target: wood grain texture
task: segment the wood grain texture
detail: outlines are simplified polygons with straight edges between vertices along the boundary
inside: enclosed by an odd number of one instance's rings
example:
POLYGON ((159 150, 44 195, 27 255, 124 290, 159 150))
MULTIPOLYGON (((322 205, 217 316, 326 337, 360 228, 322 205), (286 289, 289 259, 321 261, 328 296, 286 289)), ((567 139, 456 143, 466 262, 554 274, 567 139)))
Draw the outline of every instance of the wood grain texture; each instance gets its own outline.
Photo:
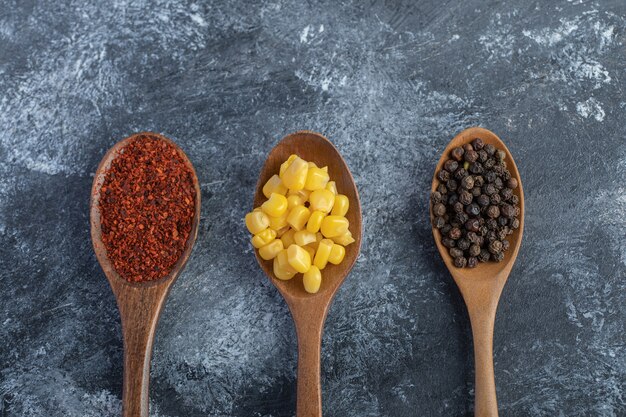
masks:
POLYGON ((280 165, 292 154, 296 154, 305 160, 315 162, 319 167, 327 166, 331 180, 336 182, 338 193, 346 195, 350 201, 350 207, 346 216, 350 223, 350 228, 355 242, 347 246, 344 261, 338 265, 329 264, 322 271, 322 283, 318 293, 310 294, 305 291, 302 282, 301 274, 288 281, 279 280, 273 275, 272 261, 264 261, 255 250, 256 257, 261 267, 286 300, 294 320, 298 339, 297 410, 297 417, 318 417, 322 415, 320 375, 320 362, 321 342, 324 323, 332 299, 355 263, 360 251, 362 230, 361 208, 359 194, 350 171, 340 154, 330 141, 320 134, 308 131, 300 131, 284 137, 269 154, 260 174, 256 189, 253 205, 257 208, 266 199, 262 192, 262 187, 271 176, 279 172, 280 165))
POLYGON ((149 413, 149 393, 150 363, 155 332, 159 317, 170 289, 189 258, 197 236, 200 217, 201 195, 198 180, 193 166, 185 154, 175 143, 159 134, 148 132, 143 132, 131 136, 115 144, 104 156, 96 172, 91 193, 90 210, 91 235, 96 256, 110 284, 116 298, 121 317, 124 346, 124 373, 122 407, 124 417, 147 417, 149 413), (193 183, 196 192, 195 209, 191 232, 181 256, 169 274, 159 280, 144 282, 129 282, 119 276, 108 259, 105 247, 102 241, 99 204, 100 190, 111 162, 128 143, 137 137, 144 135, 156 137, 167 142, 177 150, 185 164, 191 171, 193 183))
MULTIPOLYGON (((518 169, 510 152, 503 142, 491 131, 478 127, 472 127, 461 132, 447 145, 436 167, 430 192, 435 191, 439 182, 435 175, 442 168, 452 149, 470 142, 476 138, 481 138, 484 143, 493 145, 505 152, 507 165, 512 177, 518 179, 518 186, 513 193, 519 197, 520 217, 520 227, 508 237, 511 245, 502 262, 493 262, 481 263, 475 268, 456 268, 447 248, 441 244, 441 235, 438 229, 433 228, 433 233, 438 250, 461 292, 466 304, 471 321, 474 346, 476 380, 475 401, 475 415, 479 417, 493 417, 498 415, 498 411, 493 362, 493 335, 496 312, 501 293, 517 257, 521 243, 524 225, 524 198, 522 184, 518 169)), ((430 218, 432 223, 433 217, 431 205, 430 218)))

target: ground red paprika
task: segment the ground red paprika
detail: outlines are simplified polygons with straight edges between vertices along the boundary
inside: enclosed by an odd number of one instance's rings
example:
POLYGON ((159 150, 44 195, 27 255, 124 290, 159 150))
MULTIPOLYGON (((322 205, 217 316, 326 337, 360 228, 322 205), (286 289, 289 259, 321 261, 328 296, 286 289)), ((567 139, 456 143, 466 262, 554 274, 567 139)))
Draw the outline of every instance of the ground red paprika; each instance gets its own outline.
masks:
POLYGON ((133 138, 112 161, 100 191, 100 204, 102 239, 109 259, 120 276, 128 281, 147 281, 159 279, 169 274, 183 252, 191 231, 196 197, 192 173, 175 147, 169 143, 155 136, 144 135, 133 138))

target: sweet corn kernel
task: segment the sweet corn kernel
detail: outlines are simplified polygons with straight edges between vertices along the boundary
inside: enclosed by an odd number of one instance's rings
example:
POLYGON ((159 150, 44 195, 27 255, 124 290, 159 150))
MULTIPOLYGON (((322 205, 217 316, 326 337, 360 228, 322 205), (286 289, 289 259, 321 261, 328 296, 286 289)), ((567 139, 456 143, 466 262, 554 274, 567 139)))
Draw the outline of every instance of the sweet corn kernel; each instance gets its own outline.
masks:
POLYGON ((313 248, 317 251, 319 244, 320 241, 324 238, 322 234, 319 232, 318 231, 315 235, 316 241, 307 245, 313 248))
POLYGON ((317 168, 317 166, 315 162, 309 161, 308 164, 309 168, 317 168))
POLYGON ((312 191, 322 189, 324 189, 327 184, 329 180, 329 174, 322 169, 315 167, 309 167, 305 184, 304 189, 312 191))
POLYGON ((292 229, 290 229, 282 235, 280 239, 282 241, 284 248, 288 248, 290 245, 295 243, 294 236, 294 235, 296 231, 292 229))
POLYGON ((341 216, 345 216, 348 211, 349 207, 349 200, 347 196, 339 194, 335 198, 334 204, 331 213, 332 215, 341 216))
POLYGON ((263 211, 269 216, 274 217, 279 217, 285 214, 287 210, 288 206, 287 198, 283 195, 275 193, 272 193, 269 199, 263 203, 261 207, 263 211))
POLYGON ((289 196, 294 195, 300 196, 304 201, 308 201, 311 191, 303 189, 301 190, 289 190, 287 195, 289 196))
POLYGON ((355 240, 352 236, 351 232, 348 230, 347 232, 342 235, 338 236, 332 237, 332 239, 334 242, 343 246, 346 246, 350 244, 355 242, 355 240))
POLYGON ((311 259, 314 259, 315 253, 315 249, 309 246, 302 246, 302 248, 308 252, 310 256, 311 259))
POLYGON ((303 282, 305 290, 309 293, 313 294, 318 292, 321 284, 321 273, 319 269, 315 266, 311 266, 311 267, 303 276, 303 282))
POLYGON ((268 244, 276 238, 276 231, 272 230, 273 229, 268 228, 259 233, 251 238, 251 242, 254 247, 258 249, 268 244))
POLYGON ((276 259, 281 269, 287 272, 293 273, 294 274, 298 272, 289 264, 288 259, 288 250, 286 249, 282 249, 278 254, 275 259, 276 259))
POLYGON ((288 261, 291 266, 297 271, 301 273, 307 272, 311 266, 311 259, 309 253, 301 247, 293 243, 288 249, 288 261))
POLYGON ((281 175, 280 173, 280 177, 283 183, 288 189, 293 190, 299 190, 303 189, 307 178, 308 168, 309 168, 307 162, 297 156, 287 167, 281 175))
POLYGON ((281 240, 273 240, 273 241, 259 249, 259 254, 263 260, 268 260, 273 259, 284 248, 281 240))
POLYGON ((290 266, 287 259, 288 255, 286 249, 282 249, 274 259, 273 265, 274 275, 279 279, 284 280, 288 280, 292 278, 298 272, 290 266))
POLYGON ((324 269, 328 261, 333 244, 334 244, 332 240, 328 239, 324 239, 320 241, 320 242, 315 255, 314 260, 314 265, 321 270, 324 269))
POLYGON ((269 216, 269 227, 274 230, 277 231, 283 228, 288 226, 287 221, 287 217, 288 213, 286 210, 285 213, 281 216, 277 217, 273 217, 269 216))
POLYGON ((330 215, 323 219, 321 227, 321 231, 324 236, 328 238, 334 237, 342 235, 348 231, 349 221, 345 217, 339 216, 330 215))
POLYGON ((281 164, 279 171, 279 177, 282 177, 283 174, 287 168, 297 157, 297 155, 293 154, 289 156, 289 157, 286 161, 281 164))
POLYGON ((310 216, 310 210, 303 206, 297 206, 290 210, 287 218, 287 222, 294 230, 298 231, 303 229, 310 216))
POLYGON ((329 213, 333 207, 335 196, 331 191, 325 189, 321 189, 312 192, 309 198, 310 206, 311 210, 321 211, 325 213, 329 213))
POLYGON ((329 181, 326 186, 325 188, 330 191, 335 195, 337 195, 338 194, 335 181, 329 181))
POLYGON ((288 206, 288 210, 290 210, 294 207, 300 205, 304 205, 306 201, 306 199, 299 195, 289 195, 287 198, 288 206))
POLYGON ((319 230, 321 226, 322 221, 326 214, 320 211, 313 211, 310 216, 306 227, 307 231, 311 232, 312 233, 317 233, 319 230))
POLYGON ((331 249, 328 259, 328 263, 329 262, 336 265, 342 262, 345 256, 345 249, 342 245, 334 244, 331 249))
POLYGON ((325 166, 321 168, 324 172, 328 173, 328 168, 329 167, 325 166))
POLYGON ((283 236, 284 234, 290 230, 290 227, 288 226, 286 226, 281 228, 277 230, 276 229, 276 234, 277 238, 279 238, 283 236))
POLYGON ((266 214, 261 211, 255 211, 248 213, 245 217, 245 222, 246 226, 251 234, 255 235, 269 227, 269 218, 266 214))
POLYGON ((294 236, 294 240, 296 244, 300 246, 304 246, 310 243, 312 243, 316 241, 315 233, 312 233, 306 230, 303 230, 295 232, 294 236))
POLYGON ((278 175, 273 175, 266 183, 263 187, 262 191, 266 198, 270 198, 272 193, 276 193, 281 195, 285 195, 288 190, 286 186, 282 183, 282 181, 278 175))

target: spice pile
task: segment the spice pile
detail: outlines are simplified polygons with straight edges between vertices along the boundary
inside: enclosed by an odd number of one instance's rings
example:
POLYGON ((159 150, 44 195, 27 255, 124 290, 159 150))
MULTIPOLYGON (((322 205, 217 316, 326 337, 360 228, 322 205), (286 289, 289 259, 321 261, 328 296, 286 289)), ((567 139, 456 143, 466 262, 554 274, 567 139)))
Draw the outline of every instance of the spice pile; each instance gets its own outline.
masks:
POLYGON ((131 140, 112 161, 100 190, 100 203, 102 239, 109 259, 120 277, 132 282, 156 280, 168 275, 182 254, 191 231, 196 196, 192 173, 175 147, 169 143, 156 137, 145 135, 131 140))
POLYGON ((505 159, 507 154, 490 144, 486 144, 478 137, 469 144, 452 149, 450 156, 436 176, 439 181, 437 188, 431 195, 431 205, 433 217, 433 227, 437 228, 441 234, 441 243, 448 249, 456 267, 474 267, 480 262, 494 261, 499 262, 504 259, 504 254, 509 248, 510 242, 505 238, 521 225, 518 217, 520 213, 519 198, 514 191, 518 186, 518 181, 510 175, 505 159))

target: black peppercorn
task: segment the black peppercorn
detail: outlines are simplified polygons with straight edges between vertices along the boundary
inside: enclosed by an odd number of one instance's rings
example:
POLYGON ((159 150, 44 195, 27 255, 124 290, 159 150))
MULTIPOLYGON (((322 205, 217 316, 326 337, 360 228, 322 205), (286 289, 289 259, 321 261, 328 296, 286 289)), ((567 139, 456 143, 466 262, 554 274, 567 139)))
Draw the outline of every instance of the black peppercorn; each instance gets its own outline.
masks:
POLYGON ((471 245, 468 251, 469 255, 472 256, 477 256, 480 254, 481 250, 480 246, 474 244, 472 245, 471 245))
POLYGON ((501 161, 503 161, 506 157, 506 153, 502 150, 497 150, 496 153, 496 158, 501 161))
POLYGON ((508 240, 502 240, 502 247, 503 251, 507 251, 510 247, 510 244, 508 240))
POLYGON ((458 195, 458 201, 465 205, 469 205, 472 201, 473 198, 472 194, 465 190, 462 190, 458 195))
POLYGON ((476 138, 471 142, 474 149, 478 151, 479 150, 483 149, 484 143, 481 138, 476 138))
POLYGON ((485 144, 483 148, 487 153, 487 154, 491 156, 495 154, 496 148, 491 144, 485 144))
POLYGON ((491 204, 493 205, 497 205, 501 203, 501 199, 502 200, 500 195, 496 193, 490 197, 491 204))
POLYGON ((486 262, 490 260, 491 254, 485 249, 481 249, 480 253, 478 257, 479 261, 482 262, 486 262))
POLYGON ((441 203, 438 203, 433 206, 433 214, 436 216, 442 216, 446 213, 446 209, 445 205, 441 203))
POLYGON ((497 176, 493 182, 497 189, 502 189, 504 185, 502 179, 498 177, 497 176))
POLYGON ((519 219, 515 218, 511 220, 510 225, 512 229, 518 229, 520 225, 520 223, 519 219))
POLYGON ((453 206, 458 200, 458 195, 455 193, 451 193, 453 194, 450 194, 447 201, 448 205, 449 205, 453 206))
POLYGON ((498 240, 503 241, 505 240, 509 230, 507 226, 506 226, 501 229, 497 231, 497 234, 498 240))
POLYGON ((490 203, 490 199, 486 194, 482 194, 477 197, 477 203, 482 207, 488 206, 490 203))
POLYGON ((464 160, 467 162, 471 163, 475 162, 478 158, 478 155, 476 151, 472 150, 467 151, 467 149, 464 155, 464 160))
POLYGON ((451 248, 455 247, 455 241, 452 239, 445 237, 444 236, 441 240, 442 245, 448 248, 451 248))
POLYGON ((450 224, 445 224, 440 230, 442 236, 447 236, 452 227, 450 224))
POLYGON ((440 183, 437 187, 437 191, 443 194, 447 193, 447 189, 445 185, 446 184, 440 183))
POLYGON ((464 211, 464 207, 465 207, 461 202, 457 202, 453 205, 453 209, 455 213, 461 213, 464 211))
POLYGON ((470 205, 466 206, 466 213, 471 216, 478 216, 480 213, 480 209, 479 205, 475 203, 471 203, 470 205))
POLYGON ((481 175, 477 175, 475 176, 474 177, 474 186, 482 187, 484 184, 484 177, 481 175))
POLYGON ((511 204, 515 205, 519 204, 519 197, 517 195, 513 194, 509 200, 511 204))
POLYGON ((507 182, 507 187, 513 189, 517 188, 518 184, 518 183, 517 179, 513 178, 510 178, 507 182))
POLYGON ((462 225, 463 225, 469 220, 469 216, 463 212, 461 212, 456 214, 455 213, 454 220, 457 222, 462 225))
POLYGON ((467 238, 460 238, 457 243, 457 247, 461 250, 465 251, 465 250, 469 249, 471 243, 470 242, 467 238))
POLYGON ((480 245, 479 237, 477 233, 473 232, 468 232, 466 236, 468 240, 472 243, 478 244, 480 245))
POLYGON ((515 215, 515 207, 508 204, 502 204, 500 211, 501 211, 502 215, 508 218, 514 217, 515 215))
POLYGON ((440 203, 442 200, 442 195, 439 191, 435 191, 431 193, 431 202, 434 204, 440 203))
POLYGON ((448 190, 451 191, 456 191, 458 187, 458 185, 457 181, 453 179, 449 179, 446 184, 448 190))
POLYGON ((488 249, 491 254, 496 254, 501 252, 502 250, 502 242, 498 240, 494 240, 489 243, 488 249))
POLYGON ((510 171, 505 169, 502 175, 502 177, 503 181, 508 182, 509 179, 510 181, 511 176, 510 171))
POLYGON ((472 151, 474 150, 473 145, 472 147, 471 143, 468 143, 463 145, 463 148, 465 152, 472 151))
POLYGON ((444 164, 444 169, 451 173, 455 173, 454 172, 458 167, 459 166, 458 162, 452 159, 448 159, 444 164))
POLYGON ((455 258, 463 256, 463 252, 461 249, 454 247, 456 248, 451 248, 449 249, 449 253, 451 256, 451 257, 455 258))
POLYGON ((492 259, 496 262, 501 262, 504 258, 504 252, 499 252, 492 255, 492 259))
POLYGON ((482 192, 480 187, 474 187, 471 191, 473 197, 478 197, 482 192))
POLYGON ((461 167, 457 169, 454 174, 454 178, 459 181, 460 181, 469 174, 468 173, 464 168, 461 167))
POLYGON ((471 164, 470 163, 469 172, 471 172, 473 174, 480 174, 484 172, 484 170, 482 164, 479 162, 475 162, 471 164))
POLYGON ((447 171, 442 169, 438 172, 437 177, 440 181, 445 182, 447 182, 450 178, 450 173, 447 171))
POLYGON ((445 225, 445 221, 443 217, 437 216, 439 217, 434 217, 433 222, 433 227, 440 229, 445 225))
POLYGON ((499 226, 504 227, 504 226, 508 225, 509 222, 507 218, 501 216, 497 219, 498 223, 499 226))
POLYGON ((479 156, 478 160, 482 163, 486 161, 489 157, 487 153, 484 149, 482 149, 478 151, 478 156, 479 156))
POLYGON ((451 154, 452 158, 453 158, 457 161, 461 161, 463 158, 464 153, 464 149, 460 147, 455 147, 457 148, 452 149, 451 154))
POLYGON ((487 220, 486 225, 489 230, 495 230, 499 227, 498 226, 497 220, 491 218, 487 220))
POLYGON ((500 214, 500 210, 497 205, 492 205, 488 207, 486 215, 493 219, 497 218, 500 214))
POLYGON ((456 227, 453 227, 448 234, 448 236, 450 239, 457 240, 461 237, 462 234, 460 229, 456 227))
POLYGON ((486 237, 487 241, 491 242, 495 240, 497 240, 497 231, 495 230, 488 230, 485 234, 484 236, 486 237))
POLYGON ((454 264, 457 268, 461 268, 465 267, 467 263, 467 259, 466 258, 461 256, 461 257, 454 258, 454 264))
POLYGON ((479 221, 476 219, 470 219, 465 223, 465 227, 468 231, 473 232, 475 232, 479 231, 480 227, 479 221))
POLYGON ((493 183, 497 177, 497 176, 496 172, 492 171, 486 171, 484 175, 485 180, 489 183, 493 183))
POLYGON ((513 194, 513 190, 510 188, 503 188, 500 192, 500 194, 502 198, 504 201, 508 201, 511 197, 513 194))
POLYGON ((496 188, 493 184, 489 183, 484 186, 483 187, 483 193, 489 196, 491 196, 497 193, 497 189, 496 188))
POLYGON ((473 177, 468 175, 469 176, 464 177, 461 182, 461 187, 467 190, 469 190, 473 188, 474 186, 474 179, 473 177))
POLYGON ((475 257, 469 257, 467 260, 467 267, 470 268, 474 268, 476 267, 478 263, 478 259, 475 257))

